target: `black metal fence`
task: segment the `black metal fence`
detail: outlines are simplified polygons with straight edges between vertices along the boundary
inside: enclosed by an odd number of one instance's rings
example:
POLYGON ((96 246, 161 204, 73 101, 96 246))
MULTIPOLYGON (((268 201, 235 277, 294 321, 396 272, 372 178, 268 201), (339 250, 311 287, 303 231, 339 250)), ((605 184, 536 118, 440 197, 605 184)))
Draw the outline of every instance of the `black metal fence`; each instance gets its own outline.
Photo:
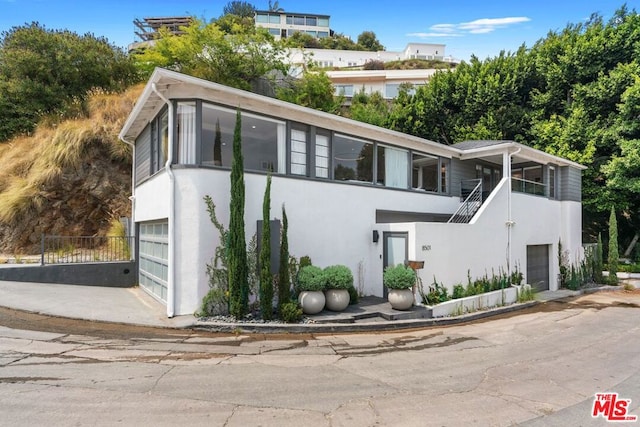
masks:
POLYGON ((42 235, 41 246, 41 265, 50 264, 81 263, 111 262, 132 260, 134 256, 133 250, 135 241, 133 236, 54 236, 42 235))

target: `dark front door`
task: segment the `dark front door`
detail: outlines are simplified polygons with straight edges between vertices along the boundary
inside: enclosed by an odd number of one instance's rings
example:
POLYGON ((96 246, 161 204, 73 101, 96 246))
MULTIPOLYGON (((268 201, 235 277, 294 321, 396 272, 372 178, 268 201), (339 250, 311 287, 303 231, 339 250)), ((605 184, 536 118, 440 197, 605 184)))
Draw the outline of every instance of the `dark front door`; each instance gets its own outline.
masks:
POLYGON ((549 245, 529 245, 527 248, 527 281, 535 291, 542 291, 549 290, 549 245))
MULTIPOLYGON (((383 232, 383 268, 390 266, 395 266, 399 264, 405 264, 408 259, 408 232, 383 232)), ((388 290, 383 285, 383 294, 385 298, 387 296, 388 290)))

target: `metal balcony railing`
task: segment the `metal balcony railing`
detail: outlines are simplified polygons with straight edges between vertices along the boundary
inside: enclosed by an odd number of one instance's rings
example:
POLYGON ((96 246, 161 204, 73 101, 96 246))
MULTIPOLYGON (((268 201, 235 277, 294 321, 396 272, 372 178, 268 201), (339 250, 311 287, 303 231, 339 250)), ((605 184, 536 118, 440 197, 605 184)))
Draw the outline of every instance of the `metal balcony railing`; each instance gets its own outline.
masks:
POLYGON ((535 195, 542 196, 548 195, 546 189, 547 185, 539 182, 530 181, 518 178, 511 177, 511 187, 513 192, 517 192, 535 195))

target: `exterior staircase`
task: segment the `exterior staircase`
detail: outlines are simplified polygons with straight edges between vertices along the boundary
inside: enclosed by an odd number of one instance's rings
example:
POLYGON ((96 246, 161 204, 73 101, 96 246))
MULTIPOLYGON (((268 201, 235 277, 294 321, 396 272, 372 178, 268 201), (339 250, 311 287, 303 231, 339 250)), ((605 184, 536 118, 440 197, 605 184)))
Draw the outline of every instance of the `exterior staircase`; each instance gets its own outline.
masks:
POLYGON ((449 219, 446 223, 469 223, 482 204, 483 200, 482 185, 482 180, 478 179, 474 180, 470 180, 462 181, 461 186, 461 196, 464 200, 458 209, 449 219))

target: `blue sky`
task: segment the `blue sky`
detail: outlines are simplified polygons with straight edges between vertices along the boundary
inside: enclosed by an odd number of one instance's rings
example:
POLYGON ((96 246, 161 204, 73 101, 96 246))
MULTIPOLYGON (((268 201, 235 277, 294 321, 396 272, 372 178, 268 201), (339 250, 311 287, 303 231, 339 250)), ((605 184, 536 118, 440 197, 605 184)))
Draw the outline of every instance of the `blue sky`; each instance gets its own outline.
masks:
MULTIPOLYGON (((595 11, 607 19, 623 4, 623 0, 537 0, 524 1, 510 0, 451 0, 436 2, 421 0, 400 0, 393 2, 369 0, 332 0, 322 1, 283 0, 278 3, 285 11, 306 13, 327 14, 331 16, 331 29, 354 38, 364 30, 374 31, 387 50, 401 50, 408 42, 446 43, 446 54, 466 61, 473 53, 482 59, 497 55, 501 50, 514 51, 523 43, 530 47, 551 30, 561 30, 569 23, 583 22, 595 11)), ((99 0, 0 0, 0 31, 6 31, 12 27, 36 21, 50 29, 66 29, 82 34, 88 32, 105 37, 114 44, 123 47, 136 40, 132 20, 151 16, 192 15, 209 19, 219 16, 227 1, 207 0, 99 0)), ((267 9, 268 0, 250 1, 259 9, 267 9)), ((626 1, 628 8, 640 10, 640 0, 626 1)))

